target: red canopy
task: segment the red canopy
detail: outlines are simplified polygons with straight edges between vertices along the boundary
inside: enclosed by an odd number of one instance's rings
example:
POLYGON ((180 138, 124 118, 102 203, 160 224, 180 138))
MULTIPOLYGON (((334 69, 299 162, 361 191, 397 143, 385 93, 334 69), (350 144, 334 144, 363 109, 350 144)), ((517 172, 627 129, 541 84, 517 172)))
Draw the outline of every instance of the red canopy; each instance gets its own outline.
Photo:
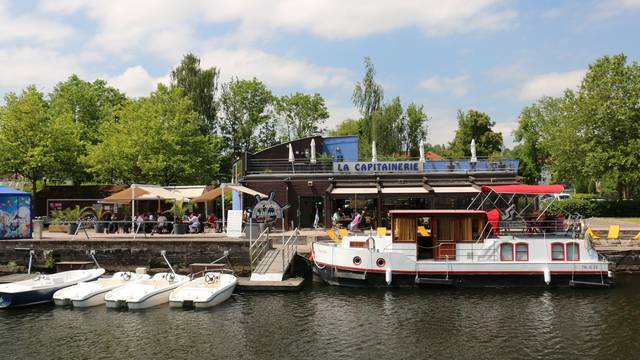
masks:
POLYGON ((482 192, 488 192, 493 191, 497 193, 520 194, 558 194, 564 191, 564 185, 497 185, 495 186, 481 186, 482 192))

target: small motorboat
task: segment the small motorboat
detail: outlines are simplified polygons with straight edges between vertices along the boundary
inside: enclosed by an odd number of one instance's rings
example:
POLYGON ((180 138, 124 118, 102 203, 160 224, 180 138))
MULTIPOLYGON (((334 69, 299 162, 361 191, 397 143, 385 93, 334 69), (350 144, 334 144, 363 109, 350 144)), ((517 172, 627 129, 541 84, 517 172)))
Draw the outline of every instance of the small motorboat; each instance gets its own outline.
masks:
POLYGON ((171 291, 184 284, 190 281, 190 277, 183 275, 179 275, 172 272, 165 272, 156 274, 151 279, 143 279, 131 282, 125 285, 107 292, 104 298, 106 303, 107 308, 127 308, 132 310, 149 308, 155 306, 163 304, 168 302, 171 291))
POLYGON ((169 302, 171 307, 204 308, 212 307, 221 303, 228 299, 232 294, 237 283, 237 278, 232 274, 221 271, 207 272, 201 277, 196 278, 184 284, 172 291, 169 297, 169 302))
POLYGON ((150 279, 150 275, 130 272, 116 272, 111 278, 99 278, 98 280, 89 282, 82 282, 72 286, 56 291, 52 297, 56 305, 66 306, 71 305, 75 307, 90 307, 105 304, 105 294, 112 290, 123 286, 129 283, 140 280, 150 279))
POLYGON ((40 274, 31 279, 0 285, 0 308, 4 308, 31 305, 49 302, 51 301, 54 293, 59 290, 76 284, 80 282, 92 281, 95 280, 104 274, 105 269, 100 268, 94 269, 65 271, 48 275, 40 274))

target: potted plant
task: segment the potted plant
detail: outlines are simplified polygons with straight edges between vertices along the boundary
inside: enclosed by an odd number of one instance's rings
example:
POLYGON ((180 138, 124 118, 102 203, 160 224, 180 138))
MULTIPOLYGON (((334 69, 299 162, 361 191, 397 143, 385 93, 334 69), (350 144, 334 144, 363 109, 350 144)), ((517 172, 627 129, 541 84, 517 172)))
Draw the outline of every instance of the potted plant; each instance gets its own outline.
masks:
POLYGON ((169 213, 174 216, 174 220, 173 233, 176 234, 184 234, 186 231, 186 224, 182 223, 182 219, 187 212, 191 211, 192 205, 187 202, 183 200, 175 200, 172 207, 164 213, 169 213))
POLYGON ((94 225, 94 229, 96 233, 104 233, 105 224, 104 222, 106 214, 110 214, 110 211, 105 211, 104 208, 100 207, 101 208, 94 209, 93 212, 96 218, 96 221, 94 225))
POLYGON ((63 232, 61 233, 67 232, 67 227, 63 223, 65 219, 65 215, 63 211, 59 210, 53 210, 51 214, 51 220, 48 227, 48 231, 51 232, 63 232))
POLYGON ((91 213, 92 209, 91 207, 80 208, 77 204, 74 208, 68 208, 64 210, 65 220, 69 222, 68 233, 70 236, 76 233, 78 229, 78 222, 83 218, 87 216, 91 213))

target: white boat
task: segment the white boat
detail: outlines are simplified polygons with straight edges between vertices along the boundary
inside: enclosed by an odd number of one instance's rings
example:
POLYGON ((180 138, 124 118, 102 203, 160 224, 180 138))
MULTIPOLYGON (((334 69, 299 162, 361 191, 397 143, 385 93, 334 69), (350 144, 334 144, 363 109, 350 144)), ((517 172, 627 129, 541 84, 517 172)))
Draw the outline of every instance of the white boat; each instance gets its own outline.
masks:
POLYGON ((516 185, 481 187, 486 196, 481 205, 490 204, 482 210, 391 210, 391 235, 384 232, 349 234, 336 242, 323 240, 313 241, 311 254, 314 274, 331 285, 389 287, 427 285, 438 286, 448 285, 461 286, 594 286, 607 287, 614 282, 607 260, 602 260, 586 233, 577 221, 566 228, 563 221, 533 209, 523 201, 510 206, 512 213, 500 211, 494 203, 518 196, 562 192, 562 186, 516 185))
POLYGON ((204 276, 194 279, 172 291, 169 298, 170 307, 185 307, 206 308, 215 306, 227 300, 232 294, 237 283, 237 278, 232 274, 219 271, 213 272, 206 272, 204 276))
POLYGON ((156 273, 152 278, 134 281, 106 293, 105 300, 107 308, 113 308, 144 309, 163 304, 168 302, 171 291, 191 280, 188 276, 180 275, 170 272, 156 273))
POLYGON ((100 268, 95 269, 66 271, 47 275, 43 274, 37 275, 33 278, 8 284, 0 285, 0 308, 23 306, 49 302, 51 301, 54 293, 59 290, 85 281, 92 281, 104 274, 105 269, 100 268))
POLYGON ((111 278, 99 278, 98 280, 89 282, 82 282, 72 286, 56 291, 53 296, 54 304, 63 306, 68 305, 72 305, 75 307, 90 307, 105 304, 105 294, 110 291, 131 282, 151 278, 146 274, 140 274, 129 272, 116 272, 111 278))

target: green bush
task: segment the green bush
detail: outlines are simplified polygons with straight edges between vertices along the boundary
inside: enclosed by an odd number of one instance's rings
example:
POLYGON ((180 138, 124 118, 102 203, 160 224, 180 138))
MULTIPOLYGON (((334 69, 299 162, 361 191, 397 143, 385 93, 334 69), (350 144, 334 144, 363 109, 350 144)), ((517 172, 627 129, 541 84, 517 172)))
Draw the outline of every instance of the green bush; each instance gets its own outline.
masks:
POLYGON ((586 200, 573 197, 565 200, 557 200, 553 202, 548 210, 548 213, 554 215, 558 215, 562 214, 566 216, 570 214, 579 214, 585 217, 589 217, 596 216, 594 214, 596 210, 596 203, 586 200))
POLYGON ((571 214, 580 214, 586 217, 636 217, 640 216, 640 201, 634 200, 606 201, 591 201, 576 197, 572 197, 566 200, 556 201, 552 204, 548 211, 549 214, 562 214, 566 215, 571 214))

